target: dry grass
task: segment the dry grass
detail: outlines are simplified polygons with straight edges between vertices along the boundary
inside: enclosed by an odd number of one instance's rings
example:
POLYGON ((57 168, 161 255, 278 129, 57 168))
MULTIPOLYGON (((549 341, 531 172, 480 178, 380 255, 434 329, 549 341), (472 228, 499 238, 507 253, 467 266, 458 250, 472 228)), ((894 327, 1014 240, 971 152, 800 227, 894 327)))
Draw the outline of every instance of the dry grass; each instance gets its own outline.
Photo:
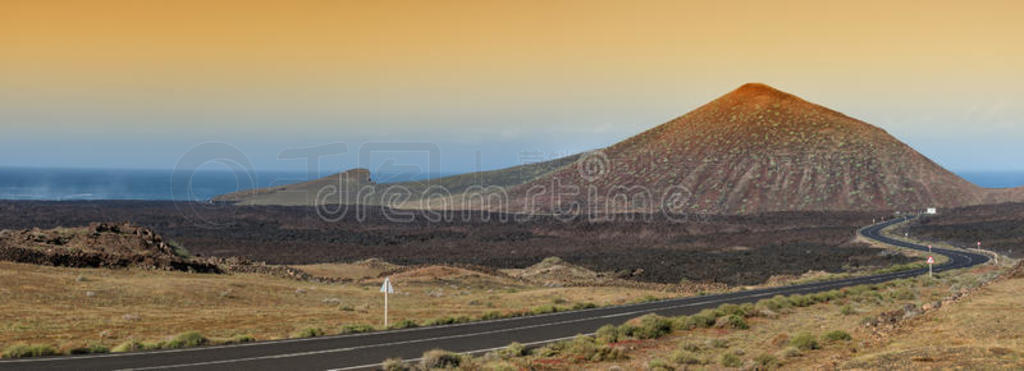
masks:
POLYGON ((963 302, 946 307, 928 316, 911 321, 906 328, 881 346, 874 347, 844 365, 848 367, 863 368, 939 369, 1023 369, 1024 365, 1024 321, 1020 314, 1024 304, 1024 280, 1019 278, 997 282, 983 288, 963 302))
MULTIPOLYGON (((1024 287, 1024 279, 992 285, 975 294, 967 302, 950 304, 943 308, 903 322, 895 338, 878 336, 873 328, 864 326, 861 319, 900 308, 910 303, 919 305, 941 300, 962 287, 993 271, 993 267, 983 266, 968 270, 944 273, 933 280, 923 277, 880 285, 874 290, 854 291, 840 299, 807 307, 783 309, 776 315, 759 315, 747 319, 750 329, 709 328, 677 331, 667 337, 656 340, 620 340, 615 346, 627 350, 628 360, 575 363, 572 368, 603 370, 615 365, 625 369, 646 369, 653 365, 668 365, 681 369, 694 366, 717 369, 738 365, 751 368, 757 364, 770 364, 787 369, 830 369, 844 367, 883 369, 906 369, 929 366, 913 360, 928 360, 955 359, 962 354, 975 354, 979 359, 966 358, 958 363, 937 363, 938 367, 1019 368, 1022 343, 1020 334, 1024 333, 1024 319, 1014 318, 1024 299, 1014 294, 1024 287), (918 356, 922 349, 938 352, 949 350, 951 355, 941 358, 930 355, 918 356), (963 342, 949 341, 964 336, 974 339, 963 342), (927 348, 936 344, 946 344, 944 348, 927 348), (806 346, 809 338, 818 346, 806 346), (913 349, 915 353, 907 353, 903 349, 913 349), (852 359, 858 363, 844 363, 852 359)), ((514 360, 518 366, 527 367, 545 363, 570 361, 534 355, 514 360)))
MULTIPOLYGON (((319 327, 329 334, 338 333, 343 324, 370 324, 379 326, 382 321, 382 302, 378 280, 347 284, 318 284, 251 274, 214 275, 159 271, 63 268, 0 262, 0 348, 16 344, 52 344, 64 350, 92 343, 113 347, 127 340, 158 341, 179 333, 196 330, 211 338, 226 338, 245 333, 262 340, 286 337, 306 327, 319 327)), ((439 317, 460 316, 478 317, 489 312, 523 311, 534 307, 556 303, 562 306, 591 302, 598 305, 619 304, 651 296, 666 297, 664 293, 648 290, 623 290, 619 288, 546 288, 522 285, 506 279, 479 274, 450 279, 436 270, 417 275, 415 270, 392 278, 397 292, 389 298, 392 322, 409 319, 421 322, 439 317)))

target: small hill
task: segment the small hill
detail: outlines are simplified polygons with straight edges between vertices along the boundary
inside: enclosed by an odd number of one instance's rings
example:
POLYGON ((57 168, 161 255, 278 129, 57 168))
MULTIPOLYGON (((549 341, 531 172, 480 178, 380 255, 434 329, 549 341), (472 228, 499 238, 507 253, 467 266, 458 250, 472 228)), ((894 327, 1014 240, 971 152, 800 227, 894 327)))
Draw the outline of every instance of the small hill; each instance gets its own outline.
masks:
POLYGON ((75 267, 133 267, 138 268, 218 273, 222 270, 215 264, 192 259, 182 250, 164 241, 161 236, 148 229, 130 224, 92 223, 88 227, 20 230, 0 230, 0 261, 7 261, 45 265, 75 267))
POLYGON ((241 205, 284 205, 288 206, 317 204, 317 197, 321 198, 319 204, 333 204, 340 203, 377 205, 385 204, 381 197, 392 187, 407 190, 410 197, 406 202, 406 206, 415 207, 419 205, 419 200, 436 195, 432 190, 443 189, 442 197, 495 187, 506 188, 522 184, 562 167, 571 165, 580 155, 573 155, 543 162, 522 165, 498 170, 477 172, 421 181, 404 182, 389 184, 379 184, 374 182, 368 169, 355 169, 307 182, 283 186, 236 192, 215 197, 214 201, 237 203, 241 205), (359 195, 359 190, 363 190, 363 196, 359 195))

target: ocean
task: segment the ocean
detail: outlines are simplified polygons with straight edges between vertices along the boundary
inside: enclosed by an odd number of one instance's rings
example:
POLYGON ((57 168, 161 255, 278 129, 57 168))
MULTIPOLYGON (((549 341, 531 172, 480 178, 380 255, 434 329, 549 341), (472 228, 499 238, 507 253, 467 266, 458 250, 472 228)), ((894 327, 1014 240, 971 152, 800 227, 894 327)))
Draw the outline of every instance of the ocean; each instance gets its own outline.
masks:
MULTIPOLYGON (((310 180, 306 172, 271 171, 258 171, 238 177, 234 173, 224 170, 203 170, 187 173, 175 179, 171 170, 84 169, 50 168, 0 168, 0 200, 146 200, 205 201, 222 194, 243 190, 288 184, 310 180), (183 187, 190 179, 191 189, 183 187)), ((1024 171, 991 172, 964 171, 956 173, 979 186, 998 188, 1024 186, 1024 171)), ((378 174, 376 181, 384 183, 422 179, 426 176, 411 174, 378 174)))
MULTIPOLYGON (((203 170, 176 174, 171 170, 94 169, 48 168, 0 168, 0 200, 42 200, 51 201, 74 200, 150 200, 205 201, 222 194, 249 189, 283 185, 306 181, 312 179, 306 172, 284 171, 256 171, 237 175, 229 170, 203 170), (190 181, 191 187, 185 187, 190 181)), ((375 182, 397 182, 422 179, 426 176, 394 173, 396 174, 377 174, 375 182)))

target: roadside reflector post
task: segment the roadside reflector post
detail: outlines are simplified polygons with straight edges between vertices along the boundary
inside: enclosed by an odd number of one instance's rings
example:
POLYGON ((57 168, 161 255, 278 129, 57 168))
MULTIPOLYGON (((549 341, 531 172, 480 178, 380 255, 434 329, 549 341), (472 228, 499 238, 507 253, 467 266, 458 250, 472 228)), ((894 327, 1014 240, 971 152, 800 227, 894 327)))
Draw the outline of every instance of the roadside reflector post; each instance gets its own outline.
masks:
POLYGON ((387 328, 388 324, 388 294, 395 292, 388 276, 382 285, 380 290, 384 295, 384 327, 387 328))
POLYGON ((932 267, 934 263, 934 259, 933 256, 929 256, 927 260, 927 264, 929 265, 929 277, 931 278, 933 275, 933 271, 932 267))

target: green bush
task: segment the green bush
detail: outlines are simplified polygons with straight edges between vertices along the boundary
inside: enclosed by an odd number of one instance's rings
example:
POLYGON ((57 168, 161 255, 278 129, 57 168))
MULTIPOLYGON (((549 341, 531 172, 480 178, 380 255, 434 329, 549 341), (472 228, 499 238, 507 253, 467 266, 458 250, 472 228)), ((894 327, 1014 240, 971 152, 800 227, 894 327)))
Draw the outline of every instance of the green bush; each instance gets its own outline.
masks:
POLYGON ((814 304, 813 300, 809 297, 805 295, 796 294, 789 296, 789 301, 792 307, 806 307, 814 304))
POLYGON ((222 344, 238 344, 254 342, 256 341, 255 337, 248 335, 242 334, 244 335, 236 335, 229 338, 218 341, 217 343, 222 344))
POLYGON ((743 362, 741 358, 735 354, 730 352, 722 354, 720 362, 723 366, 728 367, 739 367, 743 365, 743 362))
POLYGON ((554 305, 542 305, 533 308, 530 310, 530 314, 537 315, 542 314, 553 313, 558 312, 559 308, 554 305))
POLYGON ((698 355, 692 352, 684 350, 678 350, 672 354, 672 361, 677 364, 684 365, 701 365, 707 363, 704 359, 698 355))
POLYGON ((385 371, 406 371, 410 369, 401 359, 395 358, 391 358, 393 359, 388 359, 382 362, 381 369, 385 371))
POLYGON ((716 311, 721 314, 718 316, 737 315, 744 315, 740 309, 739 305, 729 303, 725 303, 718 306, 716 311))
POLYGON ((118 345, 111 349, 111 352, 118 353, 138 351, 159 349, 161 344, 145 343, 132 340, 129 340, 118 345))
POLYGON ((423 369, 429 370, 434 369, 457 368, 463 363, 462 357, 458 354, 439 349, 435 349, 425 352, 422 356, 420 364, 423 369))
POLYGON ((613 325, 609 324, 601 327, 596 331, 595 336, 601 341, 608 343, 616 342, 620 340, 619 328, 613 325))
POLYGON ((364 324, 351 324, 347 325, 343 325, 340 330, 340 334, 350 334, 365 333, 375 331, 375 329, 372 325, 364 324))
POLYGON ((778 358, 770 354, 762 354, 754 358, 755 365, 756 365, 755 369, 762 370, 770 370, 779 368, 782 365, 778 358))
POLYGON ((680 344, 680 349, 683 350, 698 353, 702 351, 703 349, 701 345, 696 343, 688 342, 680 344))
POLYGON ((640 324, 633 333, 632 336, 641 339, 657 339, 672 332, 672 322, 670 319, 654 314, 647 314, 634 320, 640 324))
POLYGON ((744 317, 737 315, 733 314, 726 318, 726 322, 728 327, 734 329, 749 329, 749 326, 744 317))
POLYGON ((502 314, 500 312, 496 311, 492 311, 485 313, 479 317, 482 320, 490 320, 503 318, 502 314))
POLYGON ((598 306, 595 304, 590 302, 587 302, 583 303, 575 303, 572 308, 573 310, 577 310, 588 309, 596 308, 598 306))
POLYGON ((519 357, 526 355, 528 349, 523 345, 517 342, 513 342, 504 348, 497 351, 498 355, 505 359, 519 357))
POLYGON ((776 295, 771 299, 775 304, 778 309, 784 309, 792 307, 792 302, 786 297, 782 295, 776 295))
POLYGON ((679 316, 671 318, 672 324, 672 328, 674 331, 679 330, 688 330, 687 324, 688 316, 684 315, 679 316))
POLYGON ((849 341, 853 339, 850 334, 844 331, 840 330, 837 330, 826 333, 823 338, 828 341, 849 341))
POLYGON ((667 362, 661 359, 653 359, 648 362, 648 371, 673 371, 676 369, 667 362))
POLYGON ((325 332, 321 328, 317 327, 308 327, 300 330, 292 334, 292 338, 306 338, 317 337, 325 335, 325 332))
POLYGON ((845 305, 839 308, 839 313, 845 316, 849 316, 852 315, 857 314, 857 312, 853 307, 852 305, 848 304, 845 305))
POLYGON ((803 350, 809 350, 820 349, 820 345, 817 340, 814 336, 808 333, 802 333, 795 336, 790 340, 790 344, 798 349, 803 350))
POLYGON ((598 362, 616 360, 624 358, 624 354, 620 349, 609 346, 605 344, 598 344, 593 337, 580 335, 568 342, 561 351, 562 354, 593 362, 598 362))
POLYGON ((790 346, 781 351, 781 355, 784 357, 788 358, 792 358, 802 356, 802 351, 798 348, 794 346, 790 346))
POLYGON ((714 338, 709 341, 709 343, 712 347, 717 348, 727 348, 729 347, 729 343, 727 339, 718 338, 714 338))
POLYGON ((19 344, 17 345, 9 346, 2 352, 2 358, 24 358, 49 356, 58 354, 57 350, 53 347, 49 345, 33 345, 19 344))
POLYGON ((717 318, 704 314, 698 313, 698 314, 690 316, 687 319, 685 326, 687 329, 702 328, 708 328, 713 326, 717 318))
POLYGON ((414 328, 419 326, 415 321, 407 319, 400 321, 396 322, 388 326, 389 329, 399 329, 414 328))
POLYGON ((193 331, 187 332, 178 335, 166 342, 161 344, 161 348, 172 349, 195 347, 205 345, 209 343, 209 340, 198 332, 193 331))
POLYGON ((434 326, 452 324, 469 322, 471 318, 464 316, 454 317, 448 316, 450 317, 435 318, 437 319, 429 320, 423 324, 425 326, 434 326))
POLYGON ((96 354, 109 353, 110 349, 102 345, 98 344, 90 344, 86 346, 73 348, 67 352, 72 355, 91 354, 96 354))

